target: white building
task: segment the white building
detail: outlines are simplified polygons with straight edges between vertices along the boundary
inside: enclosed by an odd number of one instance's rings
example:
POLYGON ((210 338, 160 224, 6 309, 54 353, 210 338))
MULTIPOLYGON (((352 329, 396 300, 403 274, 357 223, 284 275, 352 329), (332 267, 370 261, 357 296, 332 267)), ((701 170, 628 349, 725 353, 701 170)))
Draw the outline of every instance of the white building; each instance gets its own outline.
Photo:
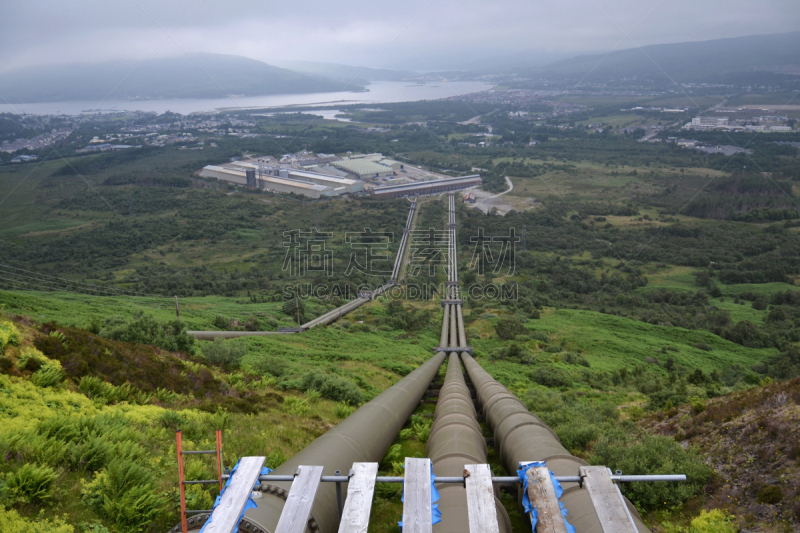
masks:
POLYGON ((693 129, 711 129, 719 127, 726 127, 729 125, 729 121, 728 117, 701 117, 694 117, 689 126, 693 129))

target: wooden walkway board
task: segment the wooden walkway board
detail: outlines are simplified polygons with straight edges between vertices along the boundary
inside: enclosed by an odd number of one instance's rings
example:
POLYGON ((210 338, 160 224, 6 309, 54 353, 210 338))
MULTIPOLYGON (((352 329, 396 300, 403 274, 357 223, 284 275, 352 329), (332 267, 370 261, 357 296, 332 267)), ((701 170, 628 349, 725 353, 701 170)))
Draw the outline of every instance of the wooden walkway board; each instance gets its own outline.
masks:
POLYGON ((431 483, 430 479, 431 471, 431 463, 429 458, 405 458, 405 472, 403 518, 403 533, 432 533, 431 483))
POLYGON ((465 474, 469 474, 465 479, 470 533, 499 533, 499 528, 492 483, 492 474, 488 464, 473 464, 465 466, 465 474))
POLYGON ((265 457, 243 457, 240 461, 236 470, 221 498, 220 504, 213 510, 210 521, 205 529, 206 533, 230 533, 236 528, 245 505, 260 474, 265 461, 265 457))
POLYGON ((545 465, 540 467, 532 467, 527 470, 528 485, 527 489, 528 497, 532 505, 536 508, 537 516, 536 533, 567 533, 560 507, 550 475, 549 470, 545 465))
POLYGON ((352 468, 354 473, 350 478, 348 485, 347 496, 344 507, 341 521, 339 525, 338 533, 367 533, 367 531, 378 469, 378 463, 354 463, 352 468))
POLYGON ((600 521, 603 533, 639 533, 637 529, 631 515, 617 486, 611 481, 610 474, 607 468, 603 466, 582 466, 579 471, 585 487, 588 491, 600 521))
POLYGON ((291 487, 278 523, 274 533, 305 533, 312 507, 321 479, 323 471, 323 466, 310 466, 300 465, 291 487))

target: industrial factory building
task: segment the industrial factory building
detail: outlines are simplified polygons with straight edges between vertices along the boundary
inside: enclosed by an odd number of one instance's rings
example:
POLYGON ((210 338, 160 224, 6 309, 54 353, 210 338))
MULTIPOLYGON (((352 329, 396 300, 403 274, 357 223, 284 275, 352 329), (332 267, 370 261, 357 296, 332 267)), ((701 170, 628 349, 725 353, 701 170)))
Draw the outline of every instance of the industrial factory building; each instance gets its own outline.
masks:
POLYGON ((479 186, 483 183, 480 174, 460 177, 440 179, 436 180, 395 185, 390 185, 372 188, 372 192, 374 195, 392 198, 397 198, 409 196, 421 196, 430 195, 460 190, 475 186, 479 186))
POLYGON ((222 166, 208 165, 200 171, 199 176, 213 178, 235 184, 287 194, 296 194, 314 198, 338 196, 344 194, 360 192, 364 190, 364 182, 348 178, 344 178, 289 168, 235 161, 222 166))

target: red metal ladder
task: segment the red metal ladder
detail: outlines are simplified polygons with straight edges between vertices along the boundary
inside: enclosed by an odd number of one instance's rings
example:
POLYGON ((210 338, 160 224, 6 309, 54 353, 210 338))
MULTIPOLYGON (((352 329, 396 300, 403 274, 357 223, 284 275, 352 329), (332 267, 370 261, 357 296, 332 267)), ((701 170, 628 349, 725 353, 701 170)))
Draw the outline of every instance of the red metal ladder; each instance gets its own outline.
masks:
POLYGON ((223 471, 221 451, 222 445, 221 434, 221 430, 216 430, 216 446, 214 450, 198 450, 188 451, 183 449, 182 436, 181 430, 177 430, 176 435, 176 444, 179 475, 180 511, 182 533, 188 533, 187 513, 210 512, 210 510, 187 510, 185 488, 186 484, 204 484, 219 483, 219 489, 221 494, 223 487, 223 471), (218 479, 214 480, 195 480, 189 481, 185 480, 184 465, 184 455, 199 455, 202 454, 216 454, 218 470, 218 479))

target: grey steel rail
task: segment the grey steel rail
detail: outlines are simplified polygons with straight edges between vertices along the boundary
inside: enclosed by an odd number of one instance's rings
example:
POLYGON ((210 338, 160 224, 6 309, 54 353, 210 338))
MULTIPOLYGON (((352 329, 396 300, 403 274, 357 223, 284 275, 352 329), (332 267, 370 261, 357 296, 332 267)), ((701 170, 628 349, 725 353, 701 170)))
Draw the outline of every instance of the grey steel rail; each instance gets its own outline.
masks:
MULTIPOLYGON (((665 482, 686 481, 686 475, 682 474, 658 475, 629 475, 615 474, 610 476, 612 481, 621 482, 665 482)), ((278 475, 271 474, 258 477, 260 482, 290 482, 295 479, 295 475, 278 475)), ((436 484, 463 484, 466 478, 465 476, 436 476, 436 484)), ((499 484, 520 483, 519 476, 491 476, 492 483, 499 484)), ((332 482, 341 483, 350 481, 350 475, 332 475, 328 476, 322 475, 321 482, 332 482)), ((376 483, 403 483, 405 478, 401 476, 376 476, 376 483)), ((571 476, 554 476, 561 483, 581 483, 582 479, 579 475, 571 476)), ((201 481, 185 481, 184 484, 197 484, 204 483, 209 484, 218 483, 218 480, 205 480, 201 481)), ((223 475, 222 479, 228 479, 229 475, 223 475)))

